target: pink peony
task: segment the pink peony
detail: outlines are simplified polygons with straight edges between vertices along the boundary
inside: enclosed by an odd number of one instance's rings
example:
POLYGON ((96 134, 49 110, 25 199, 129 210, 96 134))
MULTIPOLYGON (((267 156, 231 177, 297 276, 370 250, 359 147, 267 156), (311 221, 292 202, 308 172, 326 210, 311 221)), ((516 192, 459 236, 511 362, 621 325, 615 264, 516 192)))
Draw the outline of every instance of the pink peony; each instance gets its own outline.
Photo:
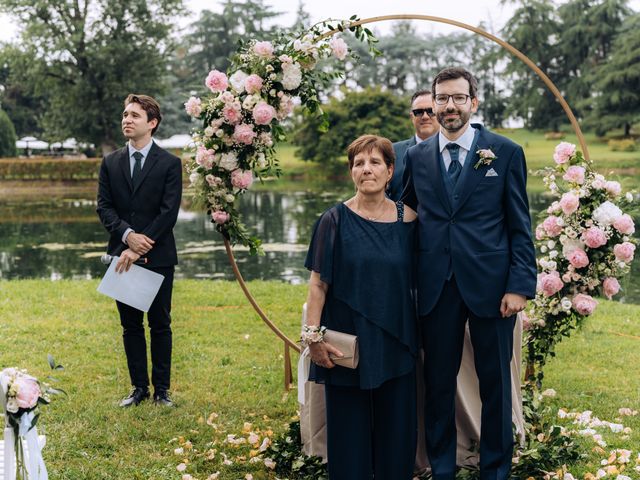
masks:
POLYGON ((257 134, 254 130, 252 125, 246 124, 240 124, 235 126, 235 129, 233 135, 233 140, 238 143, 241 143, 247 145, 251 145, 253 141, 257 134))
POLYGON ((584 315, 588 315, 592 314, 596 307, 598 303, 594 298, 586 294, 578 294, 573 297, 572 303, 573 307, 579 314, 584 315))
POLYGON ((263 85, 263 79, 256 74, 251 74, 246 78, 244 83, 245 89, 248 94, 252 94, 260 92, 263 85))
POLYGON ((627 214, 623 214, 623 215, 616 219, 613 223, 614 228, 624 235, 632 235, 635 231, 634 222, 631 216, 627 214))
POLYGON ((252 185, 253 181, 253 175, 250 170, 242 171, 244 170, 237 169, 232 172, 231 177, 231 182, 234 187, 241 189, 248 189, 252 185))
POLYGON ((538 275, 537 290, 542 292, 545 296, 549 297, 555 294, 561 290, 565 286, 559 275, 558 271, 554 271, 549 273, 542 273, 538 275))
POLYGON ((38 399, 41 395, 41 391, 39 385, 36 380, 31 377, 23 375, 19 375, 13 383, 17 390, 16 399, 19 408, 28 410, 33 408, 37 405, 38 399))
POLYGON ((203 167, 208 170, 212 168, 214 159, 215 152, 211 149, 207 149, 203 146, 200 146, 197 148, 195 160, 197 164, 203 167))
POLYGON ((276 110, 272 106, 265 102, 261 100, 254 108, 252 113, 256 124, 261 125, 268 125, 271 121, 276 115, 276 110))
POLYGON ((335 57, 341 60, 345 59, 348 52, 348 47, 346 43, 342 38, 334 36, 330 41, 329 44, 335 57))
POLYGON ((613 197, 618 197, 621 193, 621 186, 619 182, 615 181, 606 181, 604 187, 609 195, 613 197))
POLYGON ((268 41, 259 41, 261 42, 256 42, 253 48, 254 53, 259 56, 266 58, 272 57, 274 52, 274 48, 272 43, 268 41))
POLYGON ((226 212, 221 210, 211 211, 211 217, 214 222, 218 224, 223 224, 229 221, 230 217, 229 213, 226 212))
POLYGON ((555 237, 559 235, 562 231, 562 226, 558 224, 559 217, 555 216, 548 216, 543 222, 542 226, 547 235, 551 237, 555 237))
POLYGON ((581 240, 590 248, 597 248, 601 246, 606 245, 607 241, 607 237, 605 231, 598 227, 591 227, 586 230, 582 233, 581 240))
POLYGON ((212 92, 221 92, 227 89, 228 85, 228 80, 226 74, 217 70, 211 70, 206 79, 205 84, 212 92))
POLYGON ((229 124, 234 125, 240 122, 242 118, 240 105, 236 103, 231 103, 223 106, 223 115, 225 119, 229 124))
POLYGON ((635 245, 629 242, 623 242, 622 244, 618 244, 614 246, 614 254, 617 260, 627 263, 629 263, 633 260, 634 256, 635 249, 635 245))
POLYGON ((567 254, 566 258, 567 258, 573 267, 577 268, 581 268, 586 267, 589 263, 589 259, 585 251, 579 248, 574 248, 571 252, 567 254))
POLYGON ((558 164, 563 164, 569 161, 572 156, 576 154, 576 146, 567 142, 562 142, 556 146, 553 157, 555 162, 558 164))
POLYGON ((578 166, 570 166, 567 170, 563 177, 564 180, 575 183, 580 184, 584 184, 585 174, 585 168, 578 166))
POLYGON ((201 100, 198 98, 193 96, 188 99, 188 101, 184 103, 186 113, 193 117, 199 117, 202 111, 201 104, 201 100))
POLYGON ((612 297, 618 293, 620 289, 620 285, 618 281, 615 277, 606 277, 603 282, 603 292, 606 297, 611 301, 612 297))
POLYGON ((572 192, 568 192, 562 195, 560 202, 560 206, 562 210, 565 215, 570 215, 578 209, 579 205, 579 197, 572 192))

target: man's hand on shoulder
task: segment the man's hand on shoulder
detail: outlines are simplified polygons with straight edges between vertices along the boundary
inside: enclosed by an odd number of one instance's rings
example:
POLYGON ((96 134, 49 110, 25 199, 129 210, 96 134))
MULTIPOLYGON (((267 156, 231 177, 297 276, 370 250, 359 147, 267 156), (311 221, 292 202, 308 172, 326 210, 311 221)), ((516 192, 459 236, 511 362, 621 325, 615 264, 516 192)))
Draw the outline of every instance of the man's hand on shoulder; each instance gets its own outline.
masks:
POLYGON ((140 256, 147 254, 153 247, 155 241, 143 234, 132 232, 127 235, 126 240, 127 244, 131 250, 140 256))
POLYGON ((115 269, 117 273, 122 273, 129 270, 132 264, 140 258, 140 255, 136 253, 130 249, 127 249, 122 252, 116 265, 115 269))
POLYGON ((500 311, 503 318, 507 318, 524 310, 526 306, 526 296, 514 293, 506 293, 503 297, 501 302, 500 311))

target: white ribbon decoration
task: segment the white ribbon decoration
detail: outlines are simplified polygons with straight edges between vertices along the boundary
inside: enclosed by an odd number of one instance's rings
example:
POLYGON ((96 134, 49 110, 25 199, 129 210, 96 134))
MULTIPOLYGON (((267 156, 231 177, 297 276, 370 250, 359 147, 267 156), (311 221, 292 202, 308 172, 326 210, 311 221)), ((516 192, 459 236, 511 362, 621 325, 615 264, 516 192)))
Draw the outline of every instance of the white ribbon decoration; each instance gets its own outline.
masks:
POLYGON ((306 400, 306 385, 308 378, 311 360, 309 354, 309 349, 307 346, 302 352, 299 358, 298 363, 297 375, 298 377, 298 402, 302 405, 304 405, 306 400))
MULTIPOLYGON (((41 449, 44 445, 44 441, 41 442, 38 436, 36 427, 31 428, 34 416, 32 411, 21 416, 19 428, 19 437, 21 441, 26 443, 25 456, 26 467, 29 480, 48 480, 48 473, 41 453, 41 449)), ((0 403, 5 415, 4 444, 4 476, 5 480, 16 480, 16 465, 15 434, 13 428, 9 426, 6 408, 6 397, 8 389, 8 375, 0 374, 0 403)))

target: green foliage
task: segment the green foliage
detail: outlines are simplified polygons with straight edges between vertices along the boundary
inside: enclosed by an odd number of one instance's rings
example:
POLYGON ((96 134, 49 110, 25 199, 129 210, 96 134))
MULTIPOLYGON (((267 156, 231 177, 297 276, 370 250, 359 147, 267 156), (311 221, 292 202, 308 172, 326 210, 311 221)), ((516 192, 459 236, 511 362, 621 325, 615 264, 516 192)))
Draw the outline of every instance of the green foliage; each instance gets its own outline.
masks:
POLYGON ((0 109, 0 157, 10 157, 16 155, 16 134, 13 123, 4 110, 0 109))
POLYGON ((326 133, 319 132, 323 121, 316 117, 305 118, 294 133, 293 142, 300 149, 295 153, 305 160, 327 163, 334 163, 345 156, 347 146, 362 134, 374 134, 384 136, 394 142, 410 137, 413 131, 408 115, 409 101, 377 88, 369 88, 359 92, 343 91, 345 97, 341 100, 333 99, 322 108, 328 117, 329 129, 326 133))
POLYGON ((277 437, 266 451, 265 456, 272 459, 276 465, 275 470, 278 475, 283 476, 290 480, 307 480, 311 479, 318 480, 324 480, 328 478, 327 474, 326 465, 322 462, 322 458, 317 456, 306 456, 301 448, 300 421, 294 421, 289 424, 288 430, 277 437))
POLYGON ((49 138, 59 139, 71 137, 111 149, 121 142, 120 121, 123 99, 132 92, 159 96, 165 87, 166 54, 171 50, 170 33, 173 28, 174 16, 182 7, 182 0, 89 0, 81 3, 70 0, 51 2, 47 0, 0 0, 0 11, 13 16, 21 27, 20 51, 29 61, 23 63, 24 69, 12 69, 9 81, 12 85, 24 85, 26 90, 46 99, 41 125, 49 138))
POLYGON ((637 145, 635 139, 629 138, 631 139, 627 139, 617 140, 613 139, 609 140, 608 144, 608 148, 612 151, 632 152, 637 150, 637 145))
POLYGON ((50 158, 33 158, 29 159, 3 159, 0 163, 0 179, 5 180, 70 180, 97 179, 100 163, 100 159, 95 159, 65 160, 50 158))

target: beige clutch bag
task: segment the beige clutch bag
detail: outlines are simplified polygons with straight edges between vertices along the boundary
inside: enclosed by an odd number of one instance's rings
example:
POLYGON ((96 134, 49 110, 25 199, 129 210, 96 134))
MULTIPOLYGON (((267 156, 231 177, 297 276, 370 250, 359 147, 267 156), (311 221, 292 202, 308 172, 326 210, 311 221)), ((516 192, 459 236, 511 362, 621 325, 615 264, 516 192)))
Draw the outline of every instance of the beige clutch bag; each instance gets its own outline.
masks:
POLYGON ((358 350, 358 343, 357 336, 344 333, 333 330, 327 329, 324 335, 324 341, 335 347, 343 353, 343 357, 339 357, 332 355, 330 355, 331 360, 337 365, 352 369, 357 368, 359 359, 358 350))

